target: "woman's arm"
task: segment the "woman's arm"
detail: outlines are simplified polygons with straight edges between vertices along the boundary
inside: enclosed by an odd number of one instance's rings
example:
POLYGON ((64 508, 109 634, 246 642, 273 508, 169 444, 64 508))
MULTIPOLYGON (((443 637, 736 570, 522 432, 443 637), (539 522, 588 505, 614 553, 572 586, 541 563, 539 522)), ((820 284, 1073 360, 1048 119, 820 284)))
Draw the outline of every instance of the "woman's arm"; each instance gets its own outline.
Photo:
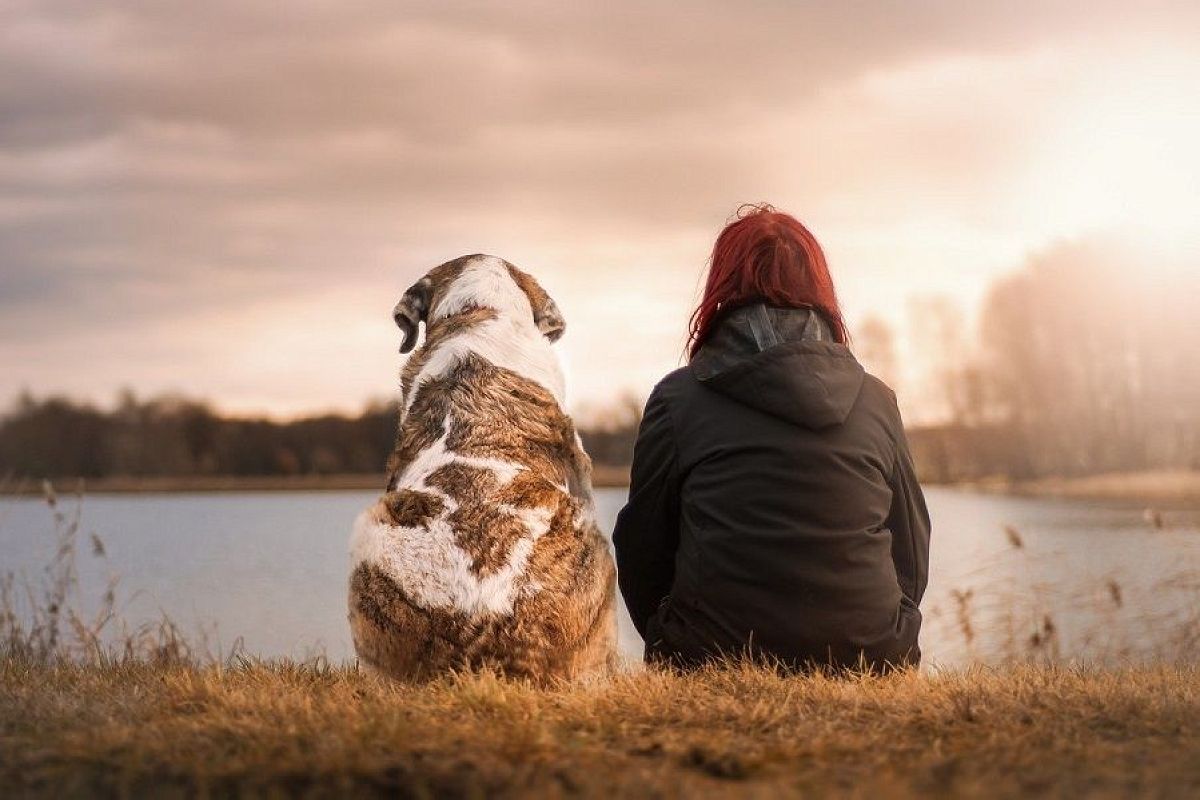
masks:
POLYGON ((892 555, 902 593, 915 605, 919 605, 927 584, 931 523, 924 496, 918 481, 905 434, 900 426, 896 440, 896 461, 889 482, 893 495, 891 510, 886 524, 892 533, 892 555))
POLYGON ((631 481, 628 502, 618 516, 613 535, 619 585, 634 624, 644 638, 647 622, 670 591, 674 577, 674 559, 679 540, 679 494, 680 480, 674 436, 666 401, 657 387, 648 401, 639 429, 631 472, 631 481))

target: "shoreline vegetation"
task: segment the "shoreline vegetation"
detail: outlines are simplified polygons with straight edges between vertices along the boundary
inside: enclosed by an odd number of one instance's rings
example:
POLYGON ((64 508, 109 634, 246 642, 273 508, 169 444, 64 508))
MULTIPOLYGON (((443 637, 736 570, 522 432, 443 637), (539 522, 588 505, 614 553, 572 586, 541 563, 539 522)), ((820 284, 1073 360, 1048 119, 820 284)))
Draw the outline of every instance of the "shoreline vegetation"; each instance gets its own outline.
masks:
MULTIPOLYGON (((1052 477, 1023 481, 1002 478, 949 482, 925 481, 926 486, 939 486, 1018 496, 1137 503, 1166 506, 1200 506, 1200 471, 1157 471, 1118 472, 1076 477, 1052 477)), ((381 490, 385 480, 383 474, 369 473, 280 475, 121 476, 81 479, 58 478, 54 480, 55 487, 62 493, 92 495, 107 494, 205 492, 324 491, 381 490)), ((597 464, 594 469, 593 483, 596 488, 625 488, 628 484, 628 467, 597 464)), ((43 483, 32 480, 0 481, 0 495, 43 496, 43 483)))

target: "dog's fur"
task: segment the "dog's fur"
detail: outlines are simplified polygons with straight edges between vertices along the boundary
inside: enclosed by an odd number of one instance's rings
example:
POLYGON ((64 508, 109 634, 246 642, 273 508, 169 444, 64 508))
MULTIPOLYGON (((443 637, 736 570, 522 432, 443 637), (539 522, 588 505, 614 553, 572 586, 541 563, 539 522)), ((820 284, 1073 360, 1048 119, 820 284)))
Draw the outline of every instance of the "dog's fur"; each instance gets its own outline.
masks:
POLYGON ((555 304, 533 278, 495 256, 465 256, 433 269, 407 292, 394 311, 408 351, 416 340, 418 321, 426 324, 426 339, 403 368, 399 437, 388 466, 387 492, 358 518, 351 543, 350 624, 359 659, 384 673, 402 679, 422 679, 456 669, 492 667, 506 674, 538 680, 578 679, 606 672, 615 660, 615 569, 605 541, 595 524, 591 488, 591 464, 563 407, 564 377, 550 344, 565 328, 555 304))

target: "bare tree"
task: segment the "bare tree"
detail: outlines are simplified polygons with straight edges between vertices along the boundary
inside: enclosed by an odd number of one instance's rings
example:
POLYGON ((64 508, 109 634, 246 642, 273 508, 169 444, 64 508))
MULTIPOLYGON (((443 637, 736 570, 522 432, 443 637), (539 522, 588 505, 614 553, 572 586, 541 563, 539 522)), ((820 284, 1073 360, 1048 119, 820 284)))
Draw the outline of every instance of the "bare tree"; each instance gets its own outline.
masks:
POLYGON ((880 317, 872 315, 864 319, 854 334, 854 343, 857 356, 867 370, 882 380, 895 391, 899 391, 900 372, 894 330, 880 317))
POLYGON ((919 358, 927 406, 936 409, 938 415, 955 424, 977 423, 983 416, 984 398, 972 358, 972 349, 962 309, 953 299, 944 295, 914 297, 908 302, 912 345, 919 358))
POLYGON ((1140 264, 1138 254, 1098 244, 1061 245, 1032 258, 1022 271, 995 284, 984 303, 981 331, 986 382, 1004 421, 1021 440, 1028 463, 1016 466, 1021 472, 1062 474, 1196 465, 1200 418, 1200 334, 1189 305, 1199 285, 1194 273, 1179 272, 1172 280, 1154 280, 1159 271, 1140 264))

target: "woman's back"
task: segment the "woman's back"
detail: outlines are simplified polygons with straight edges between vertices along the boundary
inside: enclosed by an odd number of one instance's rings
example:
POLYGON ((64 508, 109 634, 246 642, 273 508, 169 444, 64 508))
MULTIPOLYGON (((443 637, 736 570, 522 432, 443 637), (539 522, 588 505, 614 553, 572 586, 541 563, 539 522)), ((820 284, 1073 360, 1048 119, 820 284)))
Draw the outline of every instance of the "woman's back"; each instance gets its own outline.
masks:
POLYGON ((635 624, 646 639, 648 656, 692 665, 713 656, 751 651, 796 664, 900 664, 918 661, 919 604, 927 577, 929 520, 909 455, 894 395, 883 383, 866 374, 821 312, 754 301, 720 308, 686 366, 663 378, 648 402, 636 446, 629 501, 614 530, 620 585, 635 624))
MULTIPOLYGON (((844 346, 816 337, 817 318, 805 310, 768 309, 756 304, 733 313, 691 365, 668 375, 654 391, 639 445, 674 449, 675 475, 657 486, 657 492, 677 495, 678 521, 659 519, 666 496, 645 504, 635 495, 619 520, 615 536, 619 554, 629 555, 651 526, 665 526, 679 531, 669 603, 658 620, 672 649, 694 658, 753 647, 787 660, 854 662, 859 652, 876 661, 898 661, 914 647, 918 617, 915 605, 924 583, 924 573, 909 575, 907 615, 900 616, 902 591, 894 560, 892 527, 905 526, 909 520, 891 519, 903 469, 895 435, 900 422, 890 390, 863 371, 844 346), (750 329, 754 317, 779 338, 761 351, 750 329)), ((623 585, 642 582, 627 558, 619 570, 623 585)), ((894 544, 910 551, 914 544, 905 529, 894 544)), ((905 563, 923 562, 917 553, 894 554, 905 563)))

